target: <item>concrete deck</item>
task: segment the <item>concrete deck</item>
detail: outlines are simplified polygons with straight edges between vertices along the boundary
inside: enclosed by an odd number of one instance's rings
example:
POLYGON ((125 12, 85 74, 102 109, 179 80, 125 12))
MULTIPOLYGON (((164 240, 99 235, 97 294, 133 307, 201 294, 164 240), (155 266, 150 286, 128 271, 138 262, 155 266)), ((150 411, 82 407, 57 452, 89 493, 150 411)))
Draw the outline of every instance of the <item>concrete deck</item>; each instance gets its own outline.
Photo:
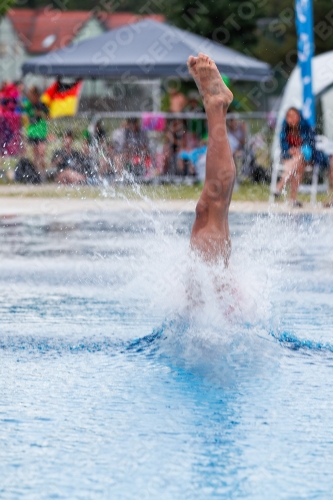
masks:
MULTIPOLYGON (((8 185, 0 187, 0 217, 43 215, 57 216, 67 213, 97 211, 103 212, 125 210, 151 210, 185 212, 191 212, 195 211, 196 200, 154 200, 134 199, 128 200, 117 197, 105 196, 89 197, 83 198, 79 197, 80 191, 76 192, 77 197, 67 190, 49 190, 45 187, 8 185)), ((229 212, 248 213, 314 214, 333 214, 333 208, 323 208, 321 203, 314 205, 306 202, 302 208, 293 208, 290 204, 281 202, 272 204, 258 201, 232 201, 229 212)))

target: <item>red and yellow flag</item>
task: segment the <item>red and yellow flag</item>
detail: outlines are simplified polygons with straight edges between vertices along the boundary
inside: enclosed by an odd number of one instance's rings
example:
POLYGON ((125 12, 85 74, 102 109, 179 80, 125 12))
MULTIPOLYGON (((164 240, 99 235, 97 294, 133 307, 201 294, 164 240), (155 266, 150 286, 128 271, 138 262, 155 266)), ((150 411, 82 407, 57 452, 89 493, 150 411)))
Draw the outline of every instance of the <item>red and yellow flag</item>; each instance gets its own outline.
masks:
POLYGON ((75 115, 77 111, 80 93, 83 84, 82 80, 71 84, 65 84, 59 81, 57 81, 52 85, 42 94, 41 99, 49 108, 49 114, 50 118, 55 118, 65 116, 71 116, 75 115))

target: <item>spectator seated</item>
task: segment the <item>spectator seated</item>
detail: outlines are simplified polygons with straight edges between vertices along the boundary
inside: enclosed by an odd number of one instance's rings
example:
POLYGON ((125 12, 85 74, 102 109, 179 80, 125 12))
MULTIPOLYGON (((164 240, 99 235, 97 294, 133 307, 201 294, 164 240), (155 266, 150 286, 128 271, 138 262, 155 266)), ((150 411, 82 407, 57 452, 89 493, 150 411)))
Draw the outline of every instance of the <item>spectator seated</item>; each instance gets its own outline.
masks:
POLYGON ((243 151, 245 147, 246 138, 246 134, 245 123, 241 122, 234 118, 227 119, 227 129, 228 137, 230 145, 233 155, 237 154, 239 152, 243 151))
POLYGON ((22 157, 18 162, 15 168, 14 173, 14 181, 25 184, 40 184, 42 180, 41 179, 41 175, 36 170, 32 162, 26 157, 22 157))
POLYGON ((136 117, 128 119, 124 134, 124 141, 121 156, 122 164, 132 173, 137 176, 141 176, 146 174, 150 168, 152 163, 148 137, 145 131, 141 129, 139 121, 136 117))
POLYGON ((184 122, 179 119, 174 119, 167 123, 167 126, 164 138, 164 144, 163 155, 164 159, 163 164, 163 175, 175 175, 177 171, 177 154, 181 151, 182 147, 182 142, 185 131, 184 122))
POLYGON ((173 119, 168 125, 165 135, 164 151, 163 153, 164 159, 163 174, 176 175, 180 175, 184 176, 189 175, 194 175, 194 167, 189 158, 190 152, 198 148, 199 146, 199 141, 198 136, 191 131, 187 131, 187 124, 185 120, 179 119, 173 119))
POLYGON ((208 135, 202 139, 199 147, 188 150, 183 150, 178 153, 178 159, 187 161, 189 165, 188 166, 188 172, 192 173, 196 177, 198 181, 203 182, 205 178, 205 162, 207 150, 207 145, 208 135))
POLYGON ((109 180, 113 180, 118 172, 120 159, 119 154, 117 150, 118 145, 111 141, 105 141, 105 153, 100 159, 100 166, 99 173, 102 178, 109 180))
MULTIPOLYGON (((321 151, 317 149, 314 131, 296 108, 292 107, 287 112, 286 117, 283 123, 280 136, 281 156, 281 160, 283 172, 280 180, 276 185, 276 178, 279 168, 274 176, 272 176, 272 190, 276 198, 279 197, 287 183, 291 183, 290 197, 291 201, 294 206, 299 206, 303 205, 297 199, 297 194, 300 183, 307 168, 313 169, 312 185, 317 191, 318 173, 319 169, 324 169, 329 168, 330 164, 329 158, 321 151)), ((315 195, 312 199, 314 202, 315 195)))
POLYGON ((81 152, 73 148, 73 144, 74 136, 72 130, 67 130, 64 136, 63 143, 63 148, 56 151, 53 155, 51 162, 51 170, 48 174, 48 178, 56 181, 61 184, 68 184, 75 185, 87 183, 96 183, 97 181, 96 171, 93 160, 89 153, 88 145, 86 145, 84 150, 81 152))

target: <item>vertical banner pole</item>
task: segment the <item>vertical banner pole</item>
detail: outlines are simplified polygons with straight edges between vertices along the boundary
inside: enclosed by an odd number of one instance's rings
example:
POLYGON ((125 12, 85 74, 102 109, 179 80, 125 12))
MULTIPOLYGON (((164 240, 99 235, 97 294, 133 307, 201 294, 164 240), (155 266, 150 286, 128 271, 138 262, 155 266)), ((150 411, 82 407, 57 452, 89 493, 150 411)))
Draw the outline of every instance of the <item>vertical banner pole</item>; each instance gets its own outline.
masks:
POLYGON ((313 94, 312 81, 312 69, 311 64, 314 51, 313 23, 312 0, 296 0, 296 26, 298 38, 298 63, 300 67, 303 89, 303 102, 302 113, 304 117, 312 127, 315 127, 316 121, 315 106, 315 102, 313 94))

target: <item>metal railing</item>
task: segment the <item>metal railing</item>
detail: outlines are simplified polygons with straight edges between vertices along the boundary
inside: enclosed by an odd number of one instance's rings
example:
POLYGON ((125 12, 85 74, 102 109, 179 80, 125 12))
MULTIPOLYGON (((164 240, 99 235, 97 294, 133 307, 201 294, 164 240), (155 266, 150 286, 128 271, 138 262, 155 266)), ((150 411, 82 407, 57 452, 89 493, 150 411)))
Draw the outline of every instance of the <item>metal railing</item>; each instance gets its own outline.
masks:
MULTIPOLYGON (((86 113, 78 114, 76 118, 82 118, 89 119, 91 126, 95 125, 99 120, 106 119, 113 119, 124 120, 130 118, 141 118, 146 115, 165 118, 167 120, 177 119, 190 120, 207 120, 206 113, 202 112, 182 112, 178 113, 164 112, 159 112, 125 111, 121 112, 118 111, 114 112, 98 112, 90 115, 86 113)), ((251 113, 228 113, 226 118, 227 120, 234 119, 247 122, 258 121, 266 121, 270 114, 262 112, 255 112, 251 113)))
MULTIPOLYGON (((153 159, 155 174, 157 175, 164 171, 160 166, 162 153, 163 144, 165 144, 167 128, 170 123, 174 120, 181 120, 186 130, 192 134, 192 140, 197 134, 197 145, 207 132, 207 118, 205 112, 185 112, 177 113, 163 112, 121 111, 108 112, 80 113, 73 117, 60 118, 50 123, 50 127, 57 137, 58 144, 61 139, 62 135, 67 128, 72 128, 78 141, 82 134, 83 130, 87 130, 93 135, 95 129, 98 122, 101 122, 106 134, 107 139, 112 140, 113 132, 121 127, 124 121, 131 118, 163 118, 165 122, 165 129, 159 130, 145 129, 149 137, 150 149, 153 159)), ((226 118, 227 122, 232 119, 245 123, 245 141, 244 154, 235 158, 238 175, 239 180, 248 177, 244 173, 243 164, 248 161, 249 155, 253 153, 253 147, 258 149, 257 145, 260 141, 262 149, 259 162, 270 175, 271 166, 270 151, 270 140, 265 137, 263 133, 267 128, 267 119, 272 114, 261 112, 254 112, 252 113, 228 113, 226 118), (255 138, 262 136, 259 141, 255 138)), ((188 142, 185 147, 191 147, 188 142)), ((48 149, 52 149, 53 145, 50 145, 48 149)), ((98 155, 98 149, 95 154, 98 155)))

